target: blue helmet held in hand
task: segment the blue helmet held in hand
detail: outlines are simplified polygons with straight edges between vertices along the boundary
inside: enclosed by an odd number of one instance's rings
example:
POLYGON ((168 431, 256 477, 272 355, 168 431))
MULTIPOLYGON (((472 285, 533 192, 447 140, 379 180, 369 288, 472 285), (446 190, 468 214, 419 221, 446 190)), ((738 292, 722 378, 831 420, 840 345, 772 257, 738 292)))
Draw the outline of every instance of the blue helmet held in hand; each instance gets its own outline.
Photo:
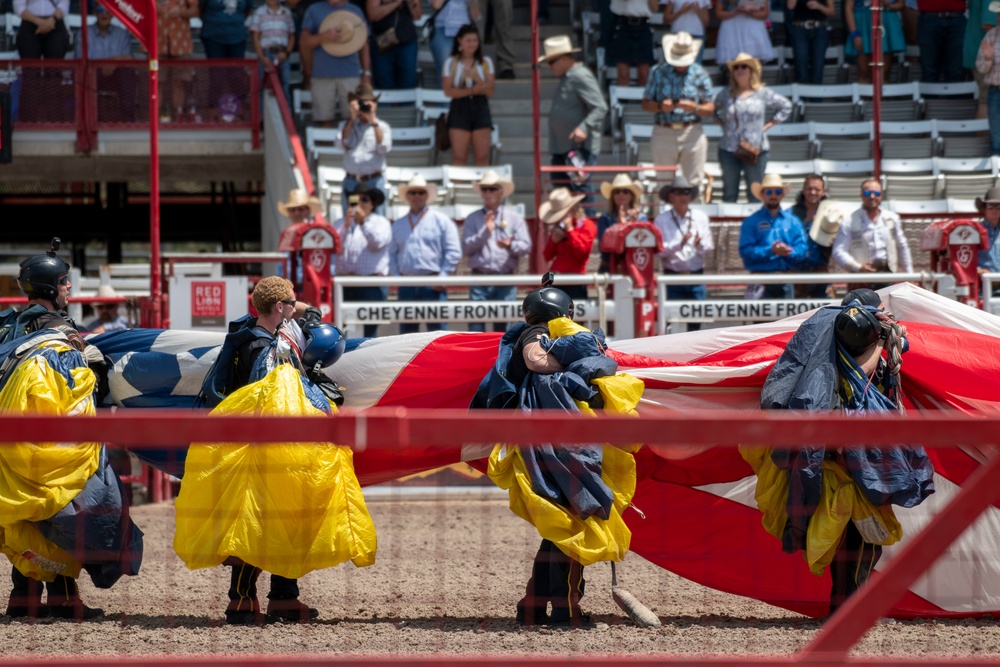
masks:
POLYGON ((302 354, 302 361, 305 368, 317 371, 332 365, 342 356, 346 346, 346 339, 342 331, 337 327, 331 324, 321 322, 319 323, 308 323, 302 327, 306 342, 302 354))

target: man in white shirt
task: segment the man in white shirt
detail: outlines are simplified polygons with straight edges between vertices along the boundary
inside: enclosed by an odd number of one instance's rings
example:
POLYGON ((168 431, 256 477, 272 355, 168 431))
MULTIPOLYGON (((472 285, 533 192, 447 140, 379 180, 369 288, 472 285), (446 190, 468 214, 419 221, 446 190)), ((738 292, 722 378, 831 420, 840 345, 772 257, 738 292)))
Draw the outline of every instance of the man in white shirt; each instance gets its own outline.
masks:
MULTIPOLYGON (((715 249, 708 218, 705 213, 689 208, 694 191, 683 175, 678 174, 670 185, 664 186, 660 191, 660 198, 671 205, 672 209, 657 216, 653 222, 662 235, 664 250, 660 254, 664 275, 704 274, 704 256, 715 249)), ((707 290, 705 285, 667 285, 667 300, 707 300, 707 290)), ((689 323, 686 328, 691 331, 700 329, 700 323, 689 323)))
MULTIPOLYGON (((900 218, 894 213, 881 209, 882 193, 881 182, 876 179, 867 179, 861 185, 862 206, 852 214, 847 223, 841 226, 833 243, 832 254, 834 262, 848 272, 867 273, 881 273, 913 272, 913 266, 910 251, 902 229, 900 218)), ((848 289, 860 287, 880 288, 889 285, 884 283, 863 282, 849 285, 848 289)))

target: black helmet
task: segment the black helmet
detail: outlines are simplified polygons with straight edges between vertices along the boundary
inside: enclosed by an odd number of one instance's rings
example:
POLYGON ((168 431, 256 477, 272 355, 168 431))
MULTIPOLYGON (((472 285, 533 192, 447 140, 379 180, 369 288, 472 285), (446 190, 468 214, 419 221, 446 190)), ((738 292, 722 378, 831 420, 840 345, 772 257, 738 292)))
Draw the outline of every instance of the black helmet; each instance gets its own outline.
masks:
POLYGON ((842 306, 850 305, 853 301, 857 301, 863 306, 871 306, 878 308, 881 304, 881 298, 875 291, 869 288, 858 288, 848 292, 845 296, 841 303, 842 306))
POLYGON ((552 286, 554 282, 554 275, 551 271, 543 275, 542 286, 526 296, 522 305, 523 314, 527 323, 532 325, 546 323, 553 319, 561 317, 568 317, 572 319, 574 312, 573 302, 569 295, 561 290, 552 286))
POLYGON ((306 368, 318 371, 334 364, 342 355, 346 346, 346 339, 339 328, 331 324, 322 323, 310 323, 303 327, 303 331, 306 343, 302 353, 302 362, 306 368))
POLYGON ((883 334, 881 325, 873 312, 864 307, 849 306, 837 315, 834 322, 834 330, 836 339, 851 356, 858 356, 879 340, 883 334))
POLYGON ((43 299, 54 302, 57 298, 60 284, 67 276, 70 270, 70 265, 56 255, 61 240, 55 237, 51 243, 51 249, 47 253, 33 256, 21 262, 17 282, 21 290, 30 298, 43 299))

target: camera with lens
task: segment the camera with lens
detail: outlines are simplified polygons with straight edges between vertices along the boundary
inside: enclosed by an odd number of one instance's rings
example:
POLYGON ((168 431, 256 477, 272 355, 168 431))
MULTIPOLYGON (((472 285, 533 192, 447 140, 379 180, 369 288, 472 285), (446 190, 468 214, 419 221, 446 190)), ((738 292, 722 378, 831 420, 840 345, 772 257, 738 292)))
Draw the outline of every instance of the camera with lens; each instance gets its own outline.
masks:
POLYGON ((359 101, 359 110, 366 113, 371 111, 372 107, 370 103, 365 101, 359 101))

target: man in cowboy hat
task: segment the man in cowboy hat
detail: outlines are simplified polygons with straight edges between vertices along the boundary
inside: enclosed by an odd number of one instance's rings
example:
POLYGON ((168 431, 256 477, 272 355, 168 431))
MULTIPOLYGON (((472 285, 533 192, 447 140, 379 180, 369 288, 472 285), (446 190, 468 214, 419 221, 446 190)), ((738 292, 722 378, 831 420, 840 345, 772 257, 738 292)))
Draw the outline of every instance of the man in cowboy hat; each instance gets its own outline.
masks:
MULTIPOLYGON (((752 183, 751 188, 752 194, 764 203, 762 208, 744 220, 741 226, 739 249, 745 268, 752 273, 784 273, 797 271, 806 257, 808 247, 802 223, 788 210, 782 210, 781 205, 786 189, 781 177, 775 174, 766 174, 760 183, 752 183)), ((764 286, 762 297, 769 299, 792 299, 794 292, 792 284, 769 284, 764 286)))
MULTIPOLYGON (((879 179, 866 179, 861 184, 860 191, 862 206, 854 212, 846 223, 842 224, 833 243, 832 254, 833 260, 846 271, 859 273, 912 272, 913 266, 910 252, 899 216, 881 208, 883 191, 879 179)), ((860 282, 850 284, 849 289, 856 287, 868 287, 875 289, 889 285, 885 283, 860 282)))
MULTIPOLYGON (((366 183, 373 188, 383 190, 385 182, 384 173, 387 163, 387 155, 392 149, 392 136, 389 124, 377 118, 377 112, 379 96, 375 95, 371 85, 362 82, 348 96, 350 116, 342 128, 341 137, 345 149, 344 166, 346 173, 342 188, 343 208, 347 209, 347 195, 360 183, 366 183)), ((384 216, 386 212, 384 202, 376 207, 377 212, 384 216)))
MULTIPOLYGON (((520 258, 530 252, 532 244, 524 219, 514 208, 501 203, 514 192, 514 185, 509 177, 502 177, 490 169, 472 186, 482 197, 484 206, 466 217, 463 225, 461 242, 463 255, 468 258, 468 266, 474 275, 512 275, 517 269, 520 258)), ((469 287, 470 301, 514 301, 517 295, 517 287, 513 285, 473 285, 469 287)), ((469 331, 485 331, 485 324, 480 321, 468 324, 469 331)), ((506 331, 507 323, 495 322, 492 327, 494 331, 506 331)))
MULTIPOLYGON (((704 257, 714 251, 714 242, 707 215, 703 212, 689 208, 694 192, 683 174, 678 174, 670 185, 662 187, 659 194, 663 201, 670 204, 672 208, 656 217, 653 224, 661 231, 664 251, 660 254, 664 275, 687 275, 704 273, 704 257)), ((707 290, 705 285, 667 285, 667 300, 707 300, 707 290)), ((687 323, 687 331, 695 331, 700 329, 701 324, 697 322, 687 323)))
MULTIPOLYGON (((389 276, 389 245, 392 238, 391 222, 373 210, 384 205, 385 197, 383 192, 367 183, 361 182, 349 193, 345 215, 333 224, 334 229, 342 236, 342 251, 336 257, 336 274, 340 276, 389 276)), ((386 301, 388 294, 388 286, 343 287, 344 301, 360 301, 365 302, 386 301)), ((378 324, 364 324, 364 337, 369 338, 377 336, 378 324)))
POLYGON ((348 93, 356 88, 359 83, 371 83, 371 70, 367 23, 363 11, 346 0, 327 0, 312 5, 307 9, 303 20, 300 42, 303 70, 312 91, 314 120, 322 126, 331 127, 335 117, 335 102, 339 99, 341 118, 350 117, 350 109, 347 99, 348 93))
POLYGON ((278 202, 276 206, 279 213, 289 219, 292 224, 310 221, 322 208, 320 201, 315 197, 310 195, 303 189, 296 188, 290 190, 287 201, 283 202, 278 202))
MULTIPOLYGON (((128 319, 119 314, 119 304, 116 300, 107 302, 95 302, 94 307, 97 317, 86 325, 86 329, 95 334, 116 331, 122 331, 130 328, 128 319)), ((111 285, 100 285, 97 292, 97 297, 108 298, 114 298, 118 296, 111 285)))
MULTIPOLYGON (((430 208, 437 196, 437 186, 428 183, 423 175, 418 173, 406 184, 399 187, 399 197, 408 202, 410 209, 406 214, 395 221, 392 226, 392 238, 389 250, 390 274, 396 276, 446 276, 454 273, 461 258, 461 246, 457 227, 453 220, 441 213, 430 208)), ((398 291, 398 301, 447 301, 447 292, 443 286, 401 286, 398 291)), ((400 323, 400 333, 412 333, 419 330, 419 323, 405 323, 400 323)), ((428 331, 447 330, 447 324, 438 322, 426 324, 428 331)))
MULTIPOLYGON (((1000 272, 1000 244, 997 239, 1000 235, 1000 188, 989 188, 984 197, 975 199, 976 207, 983 216, 982 225, 986 230, 989 243, 988 248, 980 250, 978 256, 978 273, 991 273, 1000 272)), ((993 285, 992 296, 1000 296, 1000 281, 995 281, 993 285)))
POLYGON ((679 165, 693 191, 694 201, 698 200, 699 190, 707 157, 707 142, 701 124, 703 118, 711 118, 715 109, 711 94, 711 79, 696 60, 702 46, 702 40, 692 38, 689 33, 682 33, 664 35, 662 42, 665 61, 653 68, 643 94, 642 109, 656 115, 651 142, 653 160, 656 165, 679 165))
MULTIPOLYGON (((576 194, 565 188, 558 188, 549 193, 548 199, 540 205, 538 213, 541 221, 550 228, 549 236, 543 252, 544 258, 550 262, 549 270, 558 274, 581 274, 586 273, 587 266, 597 234, 597 228, 593 221, 582 215, 581 203, 586 195, 576 194)), ((574 299, 588 299, 587 285, 565 285, 561 289, 574 299)))
MULTIPOLYGON (((544 52, 538 63, 546 62, 559 81, 553 100, 549 117, 549 150, 552 155, 551 164, 558 166, 573 164, 592 165, 596 163, 600 148, 604 120, 608 112, 608 106, 596 79, 586 66, 578 62, 574 56, 580 49, 574 49, 569 36, 562 35, 548 38, 543 42, 544 52)), ((552 173, 551 185, 565 187, 589 195, 593 190, 587 177, 572 180, 567 173, 552 173)))
MULTIPOLYGON (((812 236, 811 230, 816 224, 821 203, 826 200, 825 179, 820 174, 812 173, 805 176, 803 187, 791 209, 792 213, 801 221, 807 234, 808 251, 806 260, 800 268, 801 272, 827 273, 830 258, 832 239, 824 245, 819 245, 812 236)), ((823 298, 827 297, 828 284, 804 284, 795 286, 795 294, 797 298, 823 298)))

